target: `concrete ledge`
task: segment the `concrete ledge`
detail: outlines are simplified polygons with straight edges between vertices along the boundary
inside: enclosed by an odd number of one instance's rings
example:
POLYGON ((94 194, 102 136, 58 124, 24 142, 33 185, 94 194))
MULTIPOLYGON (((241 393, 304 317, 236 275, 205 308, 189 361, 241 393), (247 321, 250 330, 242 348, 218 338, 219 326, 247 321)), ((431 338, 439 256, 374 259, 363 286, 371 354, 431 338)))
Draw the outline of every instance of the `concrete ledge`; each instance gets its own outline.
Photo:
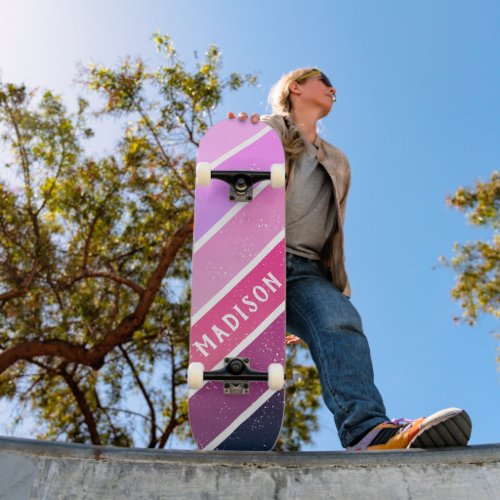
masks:
POLYGON ((113 448, 46 442, 14 438, 0 438, 0 498, 12 500, 33 498, 56 499, 110 499, 126 497, 136 499, 215 499, 229 497, 247 499, 289 499, 293 498, 366 499, 491 499, 500 497, 500 444, 428 451, 417 450, 359 453, 335 452, 311 452, 289 453, 209 452, 113 448))

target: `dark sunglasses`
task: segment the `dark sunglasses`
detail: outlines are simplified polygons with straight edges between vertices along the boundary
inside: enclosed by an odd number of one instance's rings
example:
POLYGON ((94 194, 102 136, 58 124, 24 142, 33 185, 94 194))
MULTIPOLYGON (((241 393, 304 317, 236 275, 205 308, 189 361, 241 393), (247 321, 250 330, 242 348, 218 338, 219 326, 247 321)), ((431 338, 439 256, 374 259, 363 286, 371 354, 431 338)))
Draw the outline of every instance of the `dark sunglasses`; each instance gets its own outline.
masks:
POLYGON ((301 77, 296 80, 298 82, 302 81, 314 76, 320 76, 320 79, 325 85, 329 87, 333 87, 333 85, 329 79, 324 73, 319 70, 314 70, 308 73, 307 73, 301 77))

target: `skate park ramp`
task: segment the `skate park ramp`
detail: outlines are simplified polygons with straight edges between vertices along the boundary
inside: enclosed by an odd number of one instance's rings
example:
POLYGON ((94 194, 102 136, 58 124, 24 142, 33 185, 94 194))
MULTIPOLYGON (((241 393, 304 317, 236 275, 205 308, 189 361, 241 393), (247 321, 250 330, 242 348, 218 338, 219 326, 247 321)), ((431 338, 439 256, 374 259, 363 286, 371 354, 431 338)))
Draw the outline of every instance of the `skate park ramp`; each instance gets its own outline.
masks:
POLYGON ((0 437, 0 498, 12 500, 29 499, 219 499, 235 498, 248 499, 409 499, 500 499, 500 444, 428 451, 412 450, 355 453, 345 452, 207 452, 172 450, 129 449, 46 442, 25 439, 0 437))

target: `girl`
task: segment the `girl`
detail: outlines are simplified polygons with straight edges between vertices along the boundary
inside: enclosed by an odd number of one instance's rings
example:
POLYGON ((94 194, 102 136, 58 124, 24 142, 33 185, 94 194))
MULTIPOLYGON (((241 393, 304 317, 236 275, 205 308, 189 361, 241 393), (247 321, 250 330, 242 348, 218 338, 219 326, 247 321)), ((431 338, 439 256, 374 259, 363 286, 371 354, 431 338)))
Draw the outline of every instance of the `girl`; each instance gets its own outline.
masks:
MULTIPOLYGON (((274 85, 270 95, 273 114, 262 118, 277 131, 282 140, 285 151, 287 176, 286 199, 287 331, 293 334, 287 337, 287 343, 298 343, 301 339, 306 342, 317 367, 325 403, 333 414, 342 445, 347 449, 368 450, 466 445, 471 434, 471 419, 463 409, 453 408, 440 411, 426 418, 389 420, 382 398, 375 385, 369 346, 363 330, 360 316, 350 301, 350 289, 344 262, 343 228, 346 202, 350 184, 350 168, 348 160, 342 152, 319 137, 317 133, 317 122, 329 114, 336 100, 336 90, 326 75, 319 68, 300 68, 286 74, 274 85)), ((257 123, 261 119, 258 114, 252 114, 251 123, 257 123)), ((239 113, 238 119, 247 120, 247 113, 239 113)), ((235 118, 234 113, 229 113, 227 118, 235 118)))

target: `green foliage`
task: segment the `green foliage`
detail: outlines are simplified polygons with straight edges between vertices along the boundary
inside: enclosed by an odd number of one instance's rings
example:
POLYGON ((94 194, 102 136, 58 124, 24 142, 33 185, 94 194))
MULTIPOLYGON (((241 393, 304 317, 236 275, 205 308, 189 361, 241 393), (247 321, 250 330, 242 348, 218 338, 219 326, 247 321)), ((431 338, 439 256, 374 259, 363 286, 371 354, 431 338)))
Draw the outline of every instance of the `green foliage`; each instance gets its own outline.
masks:
MULTIPOLYGON (((0 84, 0 168, 12 171, 10 182, 5 175, 0 180, 0 396, 17 402, 19 422, 29 409, 37 420, 40 438, 130 446, 165 447, 175 432, 179 439, 191 439, 187 425, 186 374, 188 354, 191 241, 195 156, 201 136, 211 124, 213 111, 221 104, 224 93, 255 82, 254 75, 221 76, 221 53, 212 45, 192 71, 179 59, 169 36, 157 34, 152 38, 166 62, 151 71, 142 60, 126 58, 116 69, 93 65, 81 72, 81 81, 103 104, 92 110, 87 100, 79 97, 75 111, 70 112, 57 94, 28 92, 24 85, 0 84), (88 124, 94 116, 121 120, 125 129, 111 155, 96 158, 87 153, 87 141, 95 134, 88 124)), ((318 405, 318 383, 307 368, 291 357, 296 382, 289 389, 290 407, 280 444, 281 449, 298 449, 316 427, 314 412, 318 405)))
POLYGON ((499 232, 500 226, 500 176, 499 172, 493 172, 489 181, 485 182, 476 182, 475 188, 459 188, 455 194, 446 199, 450 206, 466 213, 467 220, 474 226, 479 226, 491 229, 492 233, 490 241, 476 241, 463 244, 455 243, 454 248, 455 255, 451 260, 441 259, 458 274, 456 283, 451 293, 453 298, 459 301, 463 311, 462 319, 471 325, 475 324, 480 313, 490 314, 496 317, 500 317, 500 236, 499 232))

